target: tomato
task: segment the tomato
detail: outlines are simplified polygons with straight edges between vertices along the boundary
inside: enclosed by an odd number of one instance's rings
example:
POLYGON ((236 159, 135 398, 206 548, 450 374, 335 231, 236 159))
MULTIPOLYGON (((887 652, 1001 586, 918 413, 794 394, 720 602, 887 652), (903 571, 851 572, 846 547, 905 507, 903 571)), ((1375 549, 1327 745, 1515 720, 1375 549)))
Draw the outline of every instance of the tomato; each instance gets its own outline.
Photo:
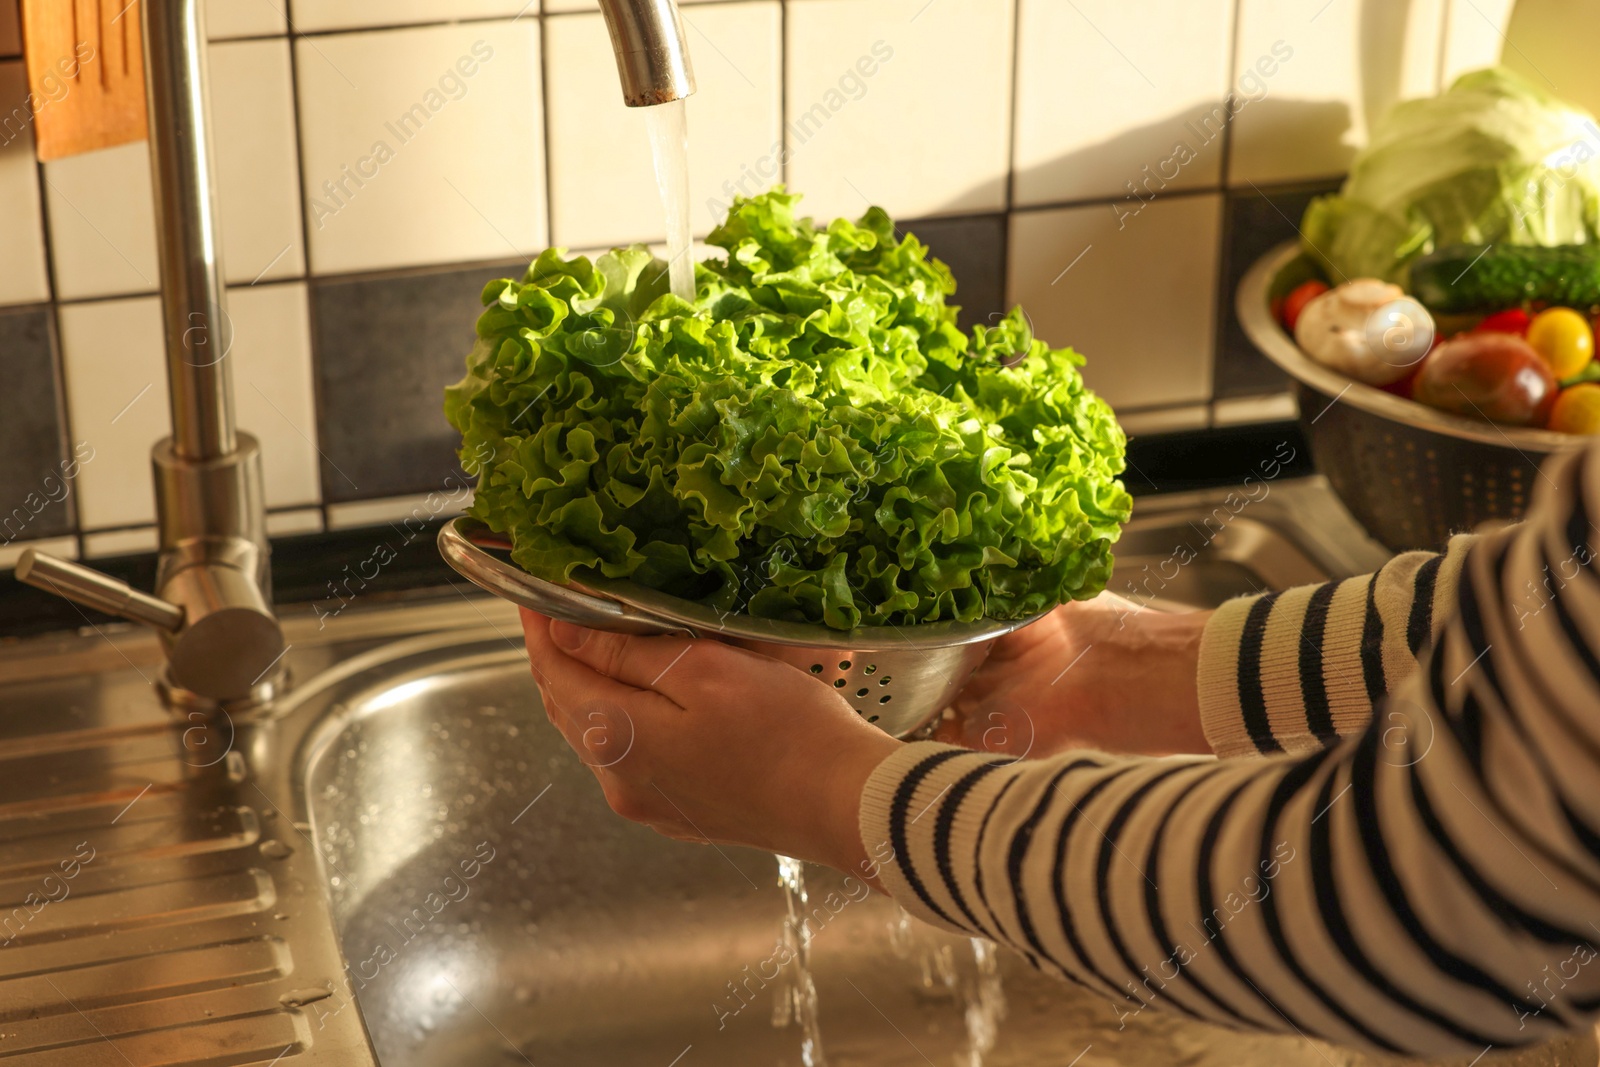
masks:
POLYGON ((1413 398, 1434 408, 1511 425, 1542 425, 1558 390, 1550 367, 1528 343, 1506 333, 1475 333, 1459 336, 1438 346, 1426 359, 1415 378, 1413 398))
POLYGON ((1474 328, 1476 332, 1494 332, 1525 336, 1531 320, 1529 314, 1521 308, 1512 308, 1486 317, 1474 328))
POLYGON ((1563 390, 1557 398, 1548 421, 1548 429, 1571 434, 1600 434, 1600 384, 1582 383, 1563 390))
POLYGON ((1541 312, 1531 320, 1527 333, 1528 342, 1550 366, 1557 380, 1564 380, 1579 374, 1594 356, 1594 335, 1586 317, 1570 308, 1555 307, 1541 312))
POLYGON ((1290 291, 1283 301, 1281 311, 1281 319, 1288 332, 1293 333, 1299 317, 1305 306, 1318 296, 1329 291, 1329 285, 1316 279, 1303 283, 1290 291))
POLYGON ((1412 373, 1403 378, 1385 385, 1379 386, 1383 391, 1408 399, 1412 399, 1416 380, 1420 370, 1412 373))

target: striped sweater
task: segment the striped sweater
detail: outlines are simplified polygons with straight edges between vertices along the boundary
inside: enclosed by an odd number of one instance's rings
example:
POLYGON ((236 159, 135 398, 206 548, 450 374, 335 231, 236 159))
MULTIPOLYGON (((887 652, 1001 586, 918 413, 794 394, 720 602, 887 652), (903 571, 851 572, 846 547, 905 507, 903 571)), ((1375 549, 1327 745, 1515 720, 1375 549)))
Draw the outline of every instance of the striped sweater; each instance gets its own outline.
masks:
POLYGON ((1120 1000, 1119 1011, 1165 1010, 1236 1027, 1297 1033, 1379 1051, 1462 1056, 1554 1038, 1600 1014, 1600 734, 1600 585, 1593 564, 1600 538, 1588 518, 1600 510, 1600 457, 1591 450, 1560 455, 1545 465, 1540 494, 1523 524, 1477 538, 1456 538, 1445 555, 1404 554, 1374 576, 1235 601, 1214 615, 1203 642, 1199 681, 1207 733, 1219 755, 1261 754, 1262 759, 1124 758, 1086 750, 1024 762, 924 741, 902 747, 869 778, 860 805, 863 844, 882 861, 880 880, 899 902, 930 923, 1008 944, 1041 969, 1120 1000))

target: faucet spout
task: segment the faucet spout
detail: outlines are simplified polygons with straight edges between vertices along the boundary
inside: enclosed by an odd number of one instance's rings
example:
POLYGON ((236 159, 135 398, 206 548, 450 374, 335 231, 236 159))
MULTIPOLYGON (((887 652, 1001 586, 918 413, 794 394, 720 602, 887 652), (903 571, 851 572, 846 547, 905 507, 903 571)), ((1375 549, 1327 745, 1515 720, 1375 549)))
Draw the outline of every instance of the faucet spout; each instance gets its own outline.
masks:
POLYGON ((231 367, 226 361, 232 342, 232 325, 227 313, 220 255, 211 132, 206 116, 207 69, 200 10, 192 0, 155 0, 144 5, 148 108, 152 120, 149 138, 157 230, 162 304, 173 431, 173 451, 185 459, 206 460, 233 452, 236 448, 231 367))
POLYGON ((681 18, 675 0, 599 0, 609 30, 618 67, 625 102, 629 107, 651 106, 685 98, 694 93, 696 88, 681 18))

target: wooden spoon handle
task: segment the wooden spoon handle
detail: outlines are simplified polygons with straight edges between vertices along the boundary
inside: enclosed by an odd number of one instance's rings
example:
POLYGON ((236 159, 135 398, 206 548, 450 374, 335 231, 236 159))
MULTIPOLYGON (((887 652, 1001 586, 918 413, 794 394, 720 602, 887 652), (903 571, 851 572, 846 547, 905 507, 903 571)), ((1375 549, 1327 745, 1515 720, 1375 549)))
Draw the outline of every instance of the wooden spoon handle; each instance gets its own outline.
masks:
POLYGON ((36 152, 40 160, 51 160, 146 138, 146 114, 140 0, 22 0, 24 50, 30 89, 29 103, 34 115, 36 152))

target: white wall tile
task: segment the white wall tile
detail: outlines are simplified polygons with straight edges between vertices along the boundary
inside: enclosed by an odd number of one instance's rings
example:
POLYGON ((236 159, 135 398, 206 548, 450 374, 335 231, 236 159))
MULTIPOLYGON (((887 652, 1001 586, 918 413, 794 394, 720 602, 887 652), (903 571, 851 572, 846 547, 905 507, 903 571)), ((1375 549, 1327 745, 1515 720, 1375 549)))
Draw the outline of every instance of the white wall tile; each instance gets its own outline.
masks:
MULTIPOLYGON (((63 305, 60 310, 62 354, 73 434, 96 449, 93 460, 83 465, 79 486, 80 522, 85 529, 129 526, 154 520, 149 457, 151 445, 171 433, 159 304, 154 296, 63 305)), ((240 426, 261 440, 267 506, 291 507, 319 501, 307 294, 303 283, 235 287, 229 290, 229 313, 234 325, 233 361, 236 412, 240 426)))
POLYGON ((266 528, 270 537, 280 537, 316 533, 324 531, 324 521, 322 511, 318 508, 305 508, 269 513, 266 518, 266 528))
POLYGON ((1441 64, 1441 89, 1446 87, 1462 73, 1498 64, 1504 47, 1504 36, 1509 25, 1516 0, 1448 0, 1444 36, 1444 52, 1441 64))
POLYGON ((463 512, 472 505, 470 493, 458 501, 452 501, 444 492, 410 496, 386 498, 329 505, 327 509, 328 529, 335 530, 402 522, 408 519, 423 521, 450 517, 463 512))
POLYGON ((266 506, 280 508, 319 503, 320 495, 308 298, 305 284, 295 283, 233 287, 229 290, 229 314, 234 326, 233 368, 235 402, 239 426, 256 436, 261 445, 266 506))
POLYGON ((293 28, 297 33, 483 18, 533 16, 538 14, 540 0, 385 0, 381 4, 370 0, 293 0, 293 28))
POLYGON ((265 36, 285 33, 287 29, 284 0, 206 0, 205 14, 207 36, 213 40, 229 38, 265 36))
POLYGON ((1222 398, 1213 403, 1213 421, 1216 427, 1291 420, 1298 415, 1298 403, 1295 395, 1286 391, 1267 394, 1222 398))
MULTIPOLYGON (((271 263, 266 278, 298 274, 304 269, 287 46, 281 41, 218 43, 210 48, 212 129, 214 133, 223 263, 229 282, 249 282, 271 263)), ((157 291, 160 286, 148 148, 144 141, 48 162, 44 169, 57 297, 68 300, 157 291)))
POLYGON ((25 550, 32 548, 40 552, 63 558, 74 559, 78 558, 78 545, 76 537, 60 537, 30 541, 19 541, 0 543, 0 570, 13 570, 18 559, 25 550))
POLYGON ((224 267, 230 283, 295 276, 304 273, 304 255, 288 41, 280 39, 214 44, 210 50, 210 82, 220 207, 224 267))
MULTIPOLYGON (((618 85, 609 36, 599 13, 549 20, 550 138, 554 243, 567 247, 608 246, 664 236, 663 210, 655 182, 644 109, 624 106, 618 85)), ((691 217, 695 234, 704 234, 723 217, 729 196, 722 187, 764 158, 771 160, 772 176, 746 185, 750 194, 776 182, 781 133, 780 50, 781 8, 774 0, 683 10, 697 81, 697 92, 687 102, 690 141, 691 217), (706 204, 713 199, 723 205, 712 211, 706 204)))
POLYGON ((1004 206, 1010 119, 1012 0, 807 0, 787 6, 789 187, 806 195, 804 210, 818 217, 857 216, 871 203, 899 217, 994 210, 1004 206))
POLYGON ((1217 184, 1220 180, 1225 113, 1219 110, 1228 89, 1233 0, 1152 0, 1134 5, 1121 0, 1021 0, 1016 105, 1016 203, 1023 204, 1129 195, 1127 183, 1134 182, 1143 198, 1163 188, 1182 189, 1217 184), (1062 84, 1065 71, 1071 71, 1071 86, 1062 84))
POLYGON ((154 525, 135 528, 86 534, 84 538, 85 559, 105 558, 155 552, 159 544, 158 530, 154 525))
POLYGON ((49 227, 57 297, 66 300, 157 291, 159 287, 154 214, 147 143, 141 141, 51 161, 43 165, 49 214, 49 227))
POLYGON ((1117 410, 1117 420, 1129 438, 1206 429, 1212 420, 1210 411, 1206 404, 1186 404, 1177 406, 1133 411, 1127 410, 1117 410))
POLYGON ((21 55, 21 42, 19 8, 18 0, 0 0, 0 55, 21 55))
POLYGON ((295 43, 313 271, 324 273, 535 255, 547 242, 538 21, 524 19, 297 39, 295 43))
POLYGON ((1056 346, 1071 346, 1086 356, 1085 380, 1116 408, 1140 408, 1204 401, 1210 397, 1221 199, 1217 193, 1161 198, 1144 206, 1136 217, 1119 219, 1110 205, 1021 212, 1011 217, 1008 302, 1025 308, 1038 336, 1056 346))
MULTIPOLYGON (((1595 114, 1600 114, 1600 65, 1595 62, 1593 43, 1600 38, 1600 4, 1587 0, 1577 2, 1525 0, 1517 5, 1505 28, 1505 40, 1499 57, 1504 65, 1546 92, 1595 114)), ((1489 3, 1471 13, 1481 27, 1496 17, 1499 4, 1489 3)))
POLYGON ((1346 171, 1355 150, 1365 143, 1369 126, 1397 100, 1435 93, 1444 0, 1417 0, 1411 3, 1356 3, 1321 0, 1240 0, 1235 82, 1264 56, 1278 64, 1263 98, 1241 105, 1234 120, 1228 182, 1233 185, 1262 184, 1338 175, 1346 171))
MULTIPOLYGON (((589 11, 599 11, 599 0, 544 0, 545 13, 559 13, 589 11)), ((713 0, 679 0, 680 6, 707 2, 713 2, 713 0)), ((692 40, 690 46, 692 61, 697 58, 692 40)))
POLYGON ((168 400, 158 300, 154 296, 64 305, 59 310, 62 353, 70 422, 74 439, 94 448, 94 458, 82 465, 78 481, 79 524, 86 529, 129 526, 154 521, 154 505, 149 460, 150 445, 169 433, 168 400))
POLYGON ((50 296, 44 256, 43 233, 37 170, 34 158, 31 120, 17 118, 28 114, 26 76, 21 60, 0 62, 0 305, 43 301, 50 296))

